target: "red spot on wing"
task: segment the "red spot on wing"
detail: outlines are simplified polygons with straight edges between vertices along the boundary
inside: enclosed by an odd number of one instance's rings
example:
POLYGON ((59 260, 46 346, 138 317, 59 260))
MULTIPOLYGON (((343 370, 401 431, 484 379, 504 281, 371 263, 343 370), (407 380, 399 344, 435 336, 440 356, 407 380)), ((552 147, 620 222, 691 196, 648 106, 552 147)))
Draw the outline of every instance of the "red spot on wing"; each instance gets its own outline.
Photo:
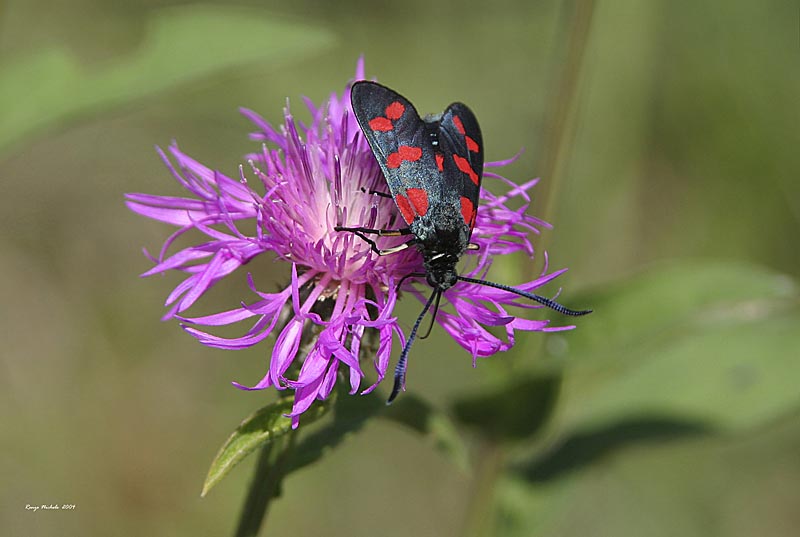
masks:
POLYGON ((478 145, 470 136, 466 136, 466 142, 468 150, 474 152, 479 152, 480 150, 479 146, 478 145))
POLYGON ((416 211, 416 215, 422 216, 426 214, 429 205, 427 193, 424 189, 414 188, 409 188, 407 191, 408 198, 416 211))
POLYGON ((397 194, 394 199, 406 223, 411 224, 415 216, 415 213, 410 204, 408 198, 400 194, 397 194))
POLYGON ((471 229, 474 227, 476 214, 477 212, 474 203, 468 198, 463 196, 460 198, 461 204, 461 212, 465 222, 471 229))
POLYGON ((440 172, 443 171, 443 156, 440 152, 435 154, 435 159, 437 167, 440 172))
POLYGON ((468 174, 471 179, 475 185, 479 185, 479 179, 477 175, 471 167, 468 161, 464 158, 458 155, 453 154, 453 158, 455 163, 458 169, 464 173, 468 174))
MULTIPOLYGON (((385 111, 386 117, 379 116, 369 121, 369 127, 374 131, 386 132, 393 130, 394 127, 392 122, 402 117, 405 109, 404 105, 397 100, 386 107, 385 111)), ((389 166, 393 168, 398 166, 389 166)), ((399 162, 396 163, 399 167, 399 162)))
POLYGON ((457 129, 459 133, 463 135, 465 134, 465 130, 463 125, 462 122, 459 117, 454 115, 452 120, 457 129))
POLYGON ((379 131, 384 132, 393 130, 393 126, 391 121, 384 117, 377 117, 369 121, 369 127, 374 131, 379 131))
POLYGON ((401 146, 397 149, 402 159, 403 160, 412 161, 416 161, 420 159, 422 155, 422 150, 420 147, 410 146, 401 146))
POLYGON ((400 145, 398 151, 388 155, 386 161, 386 166, 393 169, 399 167, 403 161, 416 161, 420 159, 422 155, 422 150, 420 147, 400 145))
POLYGON ((385 112, 388 119, 392 120, 396 120, 400 118, 403 114, 405 110, 405 106, 401 103, 399 101, 395 101, 386 107, 385 112))

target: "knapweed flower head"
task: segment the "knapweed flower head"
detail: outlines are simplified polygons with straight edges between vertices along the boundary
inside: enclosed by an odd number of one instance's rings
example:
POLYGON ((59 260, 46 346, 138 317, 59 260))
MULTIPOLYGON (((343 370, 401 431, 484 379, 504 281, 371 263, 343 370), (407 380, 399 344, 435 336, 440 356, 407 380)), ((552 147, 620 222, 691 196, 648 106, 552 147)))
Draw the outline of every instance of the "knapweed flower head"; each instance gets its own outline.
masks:
MULTIPOLYGON (((185 330, 207 346, 225 349, 244 349, 258 344, 275 332, 276 338, 269 354, 269 366, 263 378, 252 386, 233 383, 244 390, 294 390, 293 426, 314 401, 327 399, 340 375, 348 380, 351 394, 372 392, 386 375, 395 338, 402 348, 405 342, 404 324, 394 314, 394 308, 403 290, 425 303, 424 280, 402 279, 424 269, 419 251, 413 247, 383 257, 372 252, 368 243, 352 233, 334 231, 336 226, 360 226, 375 229, 395 229, 406 226, 393 200, 373 193, 386 191, 386 181, 352 113, 349 85, 341 95, 333 94, 321 107, 305 100, 312 119, 306 124, 296 120, 286 106, 283 124, 277 129, 251 110, 241 111, 257 128, 250 138, 262 143, 261 150, 247 156, 235 179, 201 164, 173 145, 160 153, 172 176, 187 193, 185 197, 127 194, 127 206, 138 214, 176 226, 144 277, 176 270, 186 275, 167 298, 165 319, 177 317, 183 321, 185 330), (209 289, 226 276, 244 277, 239 268, 263 253, 291 264, 291 282, 280 292, 264 292, 265 283, 249 272, 246 277, 253 296, 240 298, 233 309, 197 318, 185 314, 209 289), (213 327, 250 321, 240 337, 228 338, 213 335, 213 327), (190 231, 200 231, 205 241, 173 251, 177 240, 190 231), (371 361, 377 380, 366 386, 364 368, 371 361)), ((476 360, 513 347, 516 331, 563 331, 573 326, 550 327, 548 320, 529 320, 509 314, 507 307, 534 308, 543 307, 505 290, 460 281, 445 292, 436 321, 476 360), (487 327, 503 327, 504 338, 493 334, 487 327)), ((494 257, 521 251, 534 256, 529 236, 550 225, 526 213, 530 201, 527 192, 537 180, 517 185, 493 172, 483 173, 508 191, 498 196, 482 189, 472 241, 479 249, 467 252, 465 277, 485 277, 494 257), (522 201, 520 208, 510 209, 506 203, 514 197, 522 201)), ((546 269, 539 278, 516 287, 528 293, 556 278, 563 270, 546 274, 546 269)), ((378 237, 380 248, 390 248, 406 240, 401 237, 378 237)), ((512 161, 486 162, 485 168, 499 168, 512 161)), ((359 61, 355 80, 364 79, 363 62, 359 61)))

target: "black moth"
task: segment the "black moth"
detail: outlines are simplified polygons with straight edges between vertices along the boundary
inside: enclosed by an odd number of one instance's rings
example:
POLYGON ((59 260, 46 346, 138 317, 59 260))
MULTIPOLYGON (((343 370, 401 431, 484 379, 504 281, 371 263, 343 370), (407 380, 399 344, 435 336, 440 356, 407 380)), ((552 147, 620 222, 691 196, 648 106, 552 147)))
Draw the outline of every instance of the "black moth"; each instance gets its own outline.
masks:
POLYGON ((334 230, 352 232, 368 242, 374 252, 384 256, 414 245, 423 254, 425 274, 411 273, 408 277, 423 276, 434 290, 416 321, 396 366, 392 391, 387 404, 393 401, 404 386, 408 354, 422 320, 433 304, 435 318, 442 293, 460 281, 493 287, 531 299, 565 315, 577 316, 587 314, 592 310, 573 311, 550 299, 497 283, 460 276, 455 266, 466 250, 475 248, 470 241, 476 218, 483 167, 482 135, 477 120, 469 108, 462 103, 453 103, 442 114, 421 119, 411 102, 392 90, 375 82, 359 81, 352 86, 351 101, 355 116, 386 178, 391 195, 408 227, 395 230, 384 230, 337 226, 334 230), (381 236, 412 235, 410 240, 393 249, 381 250, 366 234, 381 236))

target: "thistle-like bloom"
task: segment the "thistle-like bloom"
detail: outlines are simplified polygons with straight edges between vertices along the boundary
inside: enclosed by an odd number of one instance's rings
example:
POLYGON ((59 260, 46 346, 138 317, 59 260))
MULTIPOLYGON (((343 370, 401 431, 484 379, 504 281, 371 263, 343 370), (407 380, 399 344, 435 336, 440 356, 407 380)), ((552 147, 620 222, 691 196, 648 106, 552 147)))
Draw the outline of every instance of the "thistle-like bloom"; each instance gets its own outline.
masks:
MULTIPOLYGON (((406 338, 393 310, 399 295, 397 287, 405 275, 422 272, 422 257, 414 247, 381 257, 372 252, 368 244, 352 233, 334 231, 334 226, 360 226, 382 230, 406 227, 392 199, 370 193, 387 191, 385 179, 352 114, 349 85, 341 96, 334 94, 320 108, 305 100, 312 119, 307 125, 295 120, 287 108, 283 125, 277 130, 251 110, 242 111, 258 128, 250 137, 263 143, 261 151, 247 156, 247 167, 240 167, 238 181, 205 166, 172 145, 162 157, 175 180, 188 192, 187 198, 128 193, 127 206, 136 213, 179 227, 166 241, 146 276, 176 270, 187 275, 165 300, 170 309, 163 319, 178 317, 185 322, 184 329, 205 345, 226 349, 241 349, 256 345, 278 330, 266 375, 251 388, 234 383, 239 388, 255 391, 269 387, 294 390, 293 426, 316 399, 328 398, 340 372, 348 376, 351 394, 362 388, 362 356, 370 355, 378 378, 361 393, 371 392, 386 376, 395 334, 402 347, 406 338), (291 263, 291 282, 280 293, 259 292, 254 275, 246 275, 255 297, 230 310, 198 318, 182 315, 213 285, 263 253, 291 263), (247 320, 252 324, 240 338, 227 339, 196 328, 226 325, 247 320), (176 240, 191 229, 206 235, 207 241, 170 253, 176 240), (361 347, 368 333, 378 344, 368 353, 361 347)), ((525 320, 507 312, 507 307, 537 308, 542 307, 507 291, 461 281, 443 294, 444 300, 436 320, 475 360, 513 347, 516 330, 535 331, 566 330, 573 326, 550 327, 547 320, 525 320), (486 326, 503 326, 506 337, 496 337, 486 326)), ((494 256, 521 251, 534 254, 528 235, 550 225, 525 213, 533 180, 519 186, 494 173, 486 172, 483 177, 496 180, 508 192, 498 197, 483 189, 472 240, 480 249, 466 252, 464 276, 485 277, 494 256), (514 196, 522 199, 522 206, 512 210, 505 203, 514 196)), ((516 287, 529 293, 560 275, 562 269, 516 287)), ((424 284, 408 279, 400 287, 426 303, 424 284)), ((406 239, 399 237, 378 238, 380 248, 391 248, 406 239)), ((355 79, 364 79, 363 62, 359 62, 355 79)), ((511 161, 487 162, 487 168, 504 166, 511 161)))

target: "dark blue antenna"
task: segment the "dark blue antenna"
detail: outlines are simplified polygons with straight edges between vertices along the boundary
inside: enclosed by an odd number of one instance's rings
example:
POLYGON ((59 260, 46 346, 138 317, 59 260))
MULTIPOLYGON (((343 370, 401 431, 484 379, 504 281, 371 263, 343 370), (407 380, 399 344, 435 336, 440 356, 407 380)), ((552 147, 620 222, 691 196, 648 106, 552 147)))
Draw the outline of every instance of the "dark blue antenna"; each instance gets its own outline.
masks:
POLYGON ((558 303, 550 299, 512 287, 493 282, 466 277, 458 276, 458 280, 491 287, 510 292, 535 301, 547 307, 565 315, 574 316, 580 316, 588 314, 593 310, 580 310, 578 311, 569 309, 558 303))
POLYGON ((390 405, 397 396, 405 383, 405 376, 407 365, 407 357, 422 320, 434 301, 440 297, 442 290, 436 289, 432 294, 417 319, 413 327, 408 340, 405 345, 402 351, 398 362, 395 369, 394 380, 394 385, 391 393, 387 401, 387 405, 390 405))

